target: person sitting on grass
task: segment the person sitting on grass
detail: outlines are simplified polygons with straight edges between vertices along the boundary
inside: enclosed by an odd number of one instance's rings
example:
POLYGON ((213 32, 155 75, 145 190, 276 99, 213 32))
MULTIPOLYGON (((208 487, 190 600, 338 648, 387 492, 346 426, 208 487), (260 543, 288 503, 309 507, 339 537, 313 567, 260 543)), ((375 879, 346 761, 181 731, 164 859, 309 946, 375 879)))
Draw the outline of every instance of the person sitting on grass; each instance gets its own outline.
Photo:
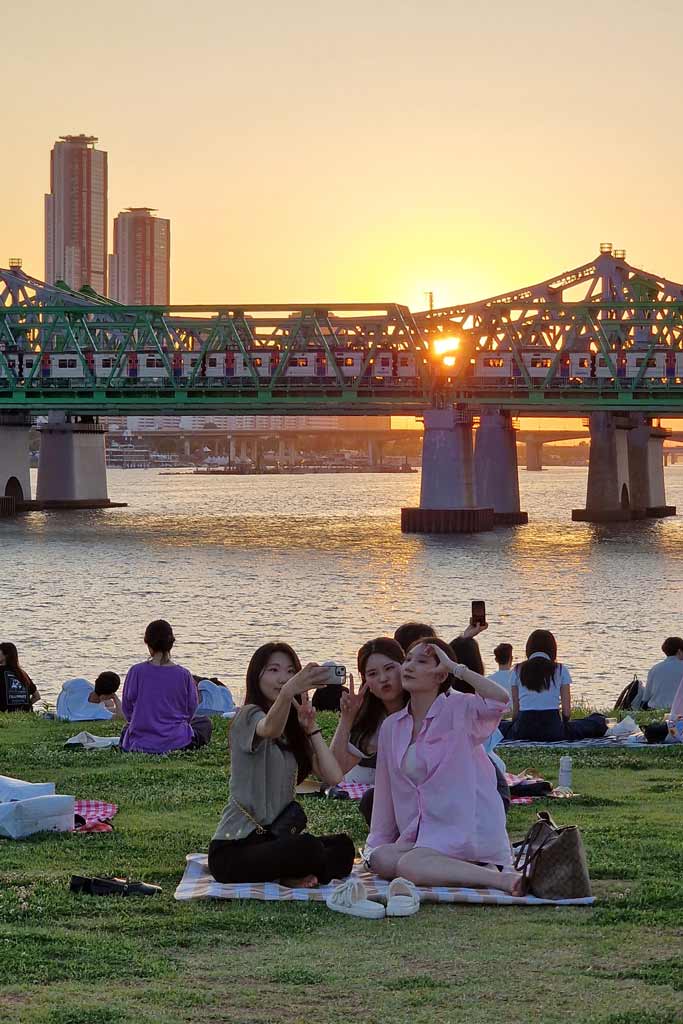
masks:
POLYGON ((352 839, 345 834, 316 837, 305 831, 278 830, 278 816, 298 808, 293 805, 296 786, 313 771, 328 787, 340 783, 343 773, 323 738, 307 693, 327 683, 329 668, 310 663, 302 669, 298 656, 287 643, 265 643, 253 654, 247 670, 245 703, 233 721, 230 731, 231 771, 230 796, 208 850, 208 867, 214 878, 223 883, 278 881, 285 886, 312 887, 345 877, 351 872, 356 851, 352 839))
POLYGON ((68 679, 63 685, 56 702, 56 717, 62 720, 79 721, 110 720, 114 717, 123 718, 120 701, 115 694, 120 685, 120 678, 115 672, 102 672, 97 678, 94 686, 87 680, 83 678, 68 679))
POLYGON ((408 651, 401 670, 403 687, 411 698, 405 709, 387 718, 380 729, 373 813, 366 849, 371 869, 385 879, 402 877, 418 885, 489 887, 515 894, 522 893, 522 876, 514 870, 503 805, 497 792, 495 771, 481 744, 495 728, 508 703, 504 688, 456 662, 450 645, 437 638, 415 643, 408 651), (467 684, 474 692, 465 694, 452 689, 458 680, 467 684))
POLYGON ((647 680, 640 701, 640 708, 645 709, 663 709, 670 708, 674 699, 683 676, 683 638, 674 636, 665 639, 661 648, 665 656, 664 660, 657 663, 648 671, 647 680))
POLYGON ((571 720, 571 677, 566 667, 557 662, 557 641, 549 630, 539 629, 531 633, 526 644, 527 660, 515 667, 515 678, 512 685, 513 722, 502 722, 500 728, 507 740, 522 740, 538 742, 573 742, 585 739, 603 737, 607 729, 607 721, 603 715, 595 713, 580 719, 571 720))
MULTIPOLYGON (((357 694, 354 688, 353 677, 350 678, 350 693, 342 695, 340 721, 331 744, 330 749, 344 772, 344 781, 374 786, 378 731, 384 719, 404 707, 409 695, 403 690, 401 680, 401 666, 405 653, 396 641, 387 637, 379 637, 364 644, 358 651, 357 662, 362 684, 357 694)), ((358 808, 369 825, 372 813, 373 789, 363 795, 358 808)))
POLYGON ((489 678, 503 686, 510 695, 515 676, 513 668, 513 646, 509 643, 504 642, 497 645, 494 649, 494 657, 498 667, 494 672, 489 675, 489 678))
POLYGON ((35 703, 40 699, 40 694, 35 684, 19 663, 17 647, 12 642, 1 642, 0 647, 0 712, 15 712, 20 711, 31 712, 35 703))
POLYGON ((209 717, 193 717, 198 704, 197 687, 189 670, 173 662, 170 655, 176 639, 168 621, 158 619, 148 624, 143 638, 151 657, 146 661, 132 666, 127 673, 123 688, 122 710, 128 724, 121 732, 121 746, 122 750, 154 754, 165 754, 175 750, 193 750, 210 742, 212 727, 209 717))

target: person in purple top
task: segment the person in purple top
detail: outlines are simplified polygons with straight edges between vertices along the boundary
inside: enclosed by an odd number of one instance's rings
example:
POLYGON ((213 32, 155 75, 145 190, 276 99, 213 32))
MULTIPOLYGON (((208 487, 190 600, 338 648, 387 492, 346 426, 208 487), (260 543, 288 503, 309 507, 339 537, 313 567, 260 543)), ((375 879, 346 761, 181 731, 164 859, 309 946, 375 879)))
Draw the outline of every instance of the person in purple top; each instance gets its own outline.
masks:
POLYGON ((150 659, 130 667, 123 687, 122 710, 128 724, 121 733, 121 748, 125 751, 162 754, 175 750, 192 750, 210 742, 212 728, 210 719, 206 717, 192 718, 199 703, 197 687, 191 674, 187 669, 173 662, 170 655, 175 639, 172 628, 167 621, 161 619, 150 622, 145 631, 144 640, 150 652, 150 659))

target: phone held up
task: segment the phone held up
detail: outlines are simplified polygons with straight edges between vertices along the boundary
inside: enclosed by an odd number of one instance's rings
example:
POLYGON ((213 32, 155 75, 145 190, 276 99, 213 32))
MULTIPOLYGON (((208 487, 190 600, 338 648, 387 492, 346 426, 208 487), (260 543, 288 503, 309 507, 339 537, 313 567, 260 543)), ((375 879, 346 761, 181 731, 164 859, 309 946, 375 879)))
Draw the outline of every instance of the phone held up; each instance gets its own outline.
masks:
POLYGON ((471 604, 471 621, 472 625, 484 625, 486 622, 486 611, 485 602, 482 600, 473 600, 471 604))
POLYGON ((329 675, 327 685, 330 686, 344 686, 346 682, 346 670, 345 666, 333 661, 326 661, 322 663, 322 667, 327 667, 329 675))

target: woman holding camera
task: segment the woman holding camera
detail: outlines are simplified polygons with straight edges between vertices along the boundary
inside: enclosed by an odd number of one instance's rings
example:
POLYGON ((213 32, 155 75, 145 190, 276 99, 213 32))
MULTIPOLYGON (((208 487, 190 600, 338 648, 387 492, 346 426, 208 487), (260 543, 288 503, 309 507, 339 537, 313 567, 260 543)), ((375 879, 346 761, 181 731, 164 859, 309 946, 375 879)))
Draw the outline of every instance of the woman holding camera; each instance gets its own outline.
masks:
POLYGON ((307 693, 329 682, 329 668, 310 663, 303 668, 297 655, 287 643, 266 643, 253 654, 247 670, 245 703, 232 723, 230 734, 231 764, 230 798, 209 847, 208 868, 219 883, 278 881, 291 887, 313 887, 350 874, 356 851, 352 840, 346 834, 316 837, 304 831, 306 816, 295 800, 295 787, 313 771, 328 786, 336 785, 342 779, 342 771, 324 741, 307 693))
POLYGON ((401 669, 403 688, 410 694, 410 702, 403 710, 387 719, 380 729, 373 815, 366 848, 372 870, 387 879, 402 877, 418 885, 489 887, 517 895, 522 890, 522 876, 512 868, 511 846, 506 832, 505 811, 497 792, 495 770, 481 745, 496 727, 509 701, 503 687, 456 662, 449 644, 436 638, 414 643, 407 653, 401 669), (470 686, 473 693, 450 692, 458 680, 470 686))
MULTIPOLYGON (((401 666, 405 653, 396 641, 387 637, 379 637, 364 644, 358 651, 357 662, 362 684, 356 694, 352 676, 349 683, 349 693, 342 695, 340 704, 341 716, 330 749, 344 772, 344 781, 374 786, 379 728, 385 718, 403 708, 409 697, 403 689, 401 679, 401 666)), ((359 809, 369 825, 371 817, 374 790, 370 789, 361 799, 359 809)))

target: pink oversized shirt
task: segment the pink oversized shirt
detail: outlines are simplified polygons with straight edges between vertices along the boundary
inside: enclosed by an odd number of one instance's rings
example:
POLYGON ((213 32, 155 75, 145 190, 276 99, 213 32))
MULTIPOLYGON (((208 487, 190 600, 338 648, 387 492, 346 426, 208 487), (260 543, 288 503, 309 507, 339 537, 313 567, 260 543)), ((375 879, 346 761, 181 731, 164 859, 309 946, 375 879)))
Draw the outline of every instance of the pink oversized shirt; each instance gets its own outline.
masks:
POLYGON ((486 700, 477 695, 456 692, 438 696, 427 713, 415 742, 417 762, 425 768, 424 781, 416 786, 401 767, 412 738, 413 720, 408 707, 388 717, 380 728, 373 811, 367 845, 371 849, 398 841, 432 849, 457 859, 509 866, 512 860, 503 803, 497 790, 495 769, 481 745, 497 726, 508 705, 486 700))

